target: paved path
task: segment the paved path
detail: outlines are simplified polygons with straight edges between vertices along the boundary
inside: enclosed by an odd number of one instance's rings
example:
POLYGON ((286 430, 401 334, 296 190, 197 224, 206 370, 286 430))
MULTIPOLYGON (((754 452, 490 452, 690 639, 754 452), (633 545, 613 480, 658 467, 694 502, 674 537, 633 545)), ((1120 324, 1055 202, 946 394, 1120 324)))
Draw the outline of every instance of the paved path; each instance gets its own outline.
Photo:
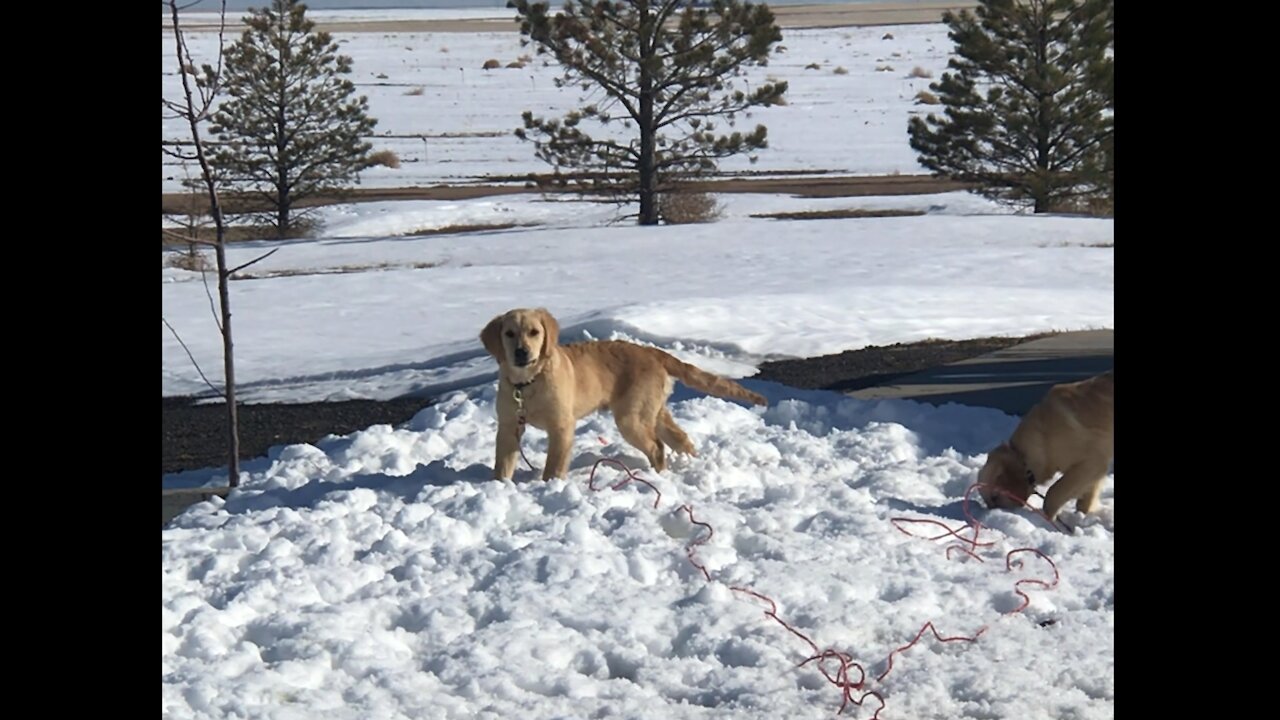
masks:
POLYGON ((950 403, 995 408, 1013 415, 1022 415, 1041 399, 1052 385, 1084 379, 1113 368, 1113 329, 1064 333, 1018 345, 986 355, 958 362, 896 379, 892 383, 849 392, 850 396, 865 399, 897 398, 914 400, 939 405, 950 403))

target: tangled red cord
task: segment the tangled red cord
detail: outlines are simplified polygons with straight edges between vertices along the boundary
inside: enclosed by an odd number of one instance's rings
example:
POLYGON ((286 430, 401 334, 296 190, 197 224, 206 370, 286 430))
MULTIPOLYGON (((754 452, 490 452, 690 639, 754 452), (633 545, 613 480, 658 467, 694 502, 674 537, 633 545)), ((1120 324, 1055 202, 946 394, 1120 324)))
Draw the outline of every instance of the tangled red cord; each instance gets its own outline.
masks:
MULTIPOLYGON (((947 545, 944 555, 950 560, 952 550, 958 550, 982 562, 986 562, 976 553, 977 548, 994 546, 994 541, 980 542, 979 535, 984 526, 970 511, 970 498, 974 490, 984 487, 1014 499, 1043 518, 1055 529, 1060 529, 1056 522, 1041 510, 1030 505, 1027 501, 1002 488, 973 482, 966 490, 962 499, 962 510, 966 518, 964 528, 956 529, 934 519, 897 517, 889 519, 895 528, 911 537, 924 537, 907 531, 902 525, 911 523, 936 525, 943 528, 943 533, 925 539, 933 541, 948 537, 955 537, 957 542, 947 545), (973 527, 972 537, 966 537, 960 534, 960 529, 973 527)), ((1061 577, 1056 565, 1050 557, 1036 548, 1024 547, 1009 551, 1005 556, 1006 571, 1010 572, 1024 567, 1021 560, 1014 561, 1014 556, 1023 553, 1031 553, 1047 562, 1052 572, 1052 580, 1033 578, 1023 578, 1014 583, 1014 592, 1022 598, 1022 603, 1015 608, 1003 614, 1007 616, 1022 612, 1030 605, 1031 599, 1021 588, 1025 584, 1033 584, 1048 590, 1056 587, 1061 577)), ((988 630, 989 626, 984 625, 972 636, 943 637, 931 621, 925 623, 912 641, 890 653, 886 669, 877 677, 877 681, 882 681, 892 668, 894 655, 905 651, 915 645, 928 629, 939 642, 974 642, 988 630)))
MULTIPOLYGON (((816 660, 816 666, 825 679, 841 691, 842 701, 836 713, 841 715, 849 704, 860 706, 872 696, 880 703, 869 720, 879 720, 886 703, 882 694, 874 690, 866 690, 866 670, 848 654, 832 648, 822 649, 809 637, 785 621, 777 612, 777 603, 771 598, 744 586, 729 586, 730 591, 747 595, 768 603, 769 608, 764 614, 808 645, 814 653, 798 664, 801 668, 816 660), (851 670, 857 670, 857 681, 850 679, 851 670), (834 672, 828 665, 829 661, 835 663, 834 672)), ((956 549, 984 563, 976 549, 994 546, 994 541, 980 541, 979 535, 984 525, 971 514, 969 502, 972 491, 984 485, 975 482, 967 488, 962 501, 962 508, 967 520, 963 528, 953 528, 935 519, 895 517, 889 520, 901 533, 933 541, 952 536, 957 540, 944 551, 946 559, 951 559, 951 551, 956 549), (926 538, 904 529, 904 524, 934 524, 944 529, 941 534, 926 538), (973 527, 972 537, 963 536, 960 530, 973 527)), ((1021 588, 1025 584, 1033 584, 1048 590, 1057 586, 1060 576, 1055 563, 1046 554, 1035 548, 1025 547, 1012 550, 1005 554, 1006 572, 1023 568, 1022 560, 1014 561, 1014 556, 1023 553, 1031 553, 1047 562, 1053 573, 1051 581, 1037 578, 1023 578, 1014 583, 1014 592, 1022 598, 1022 604, 1002 615, 1015 615, 1029 606, 1031 599, 1021 588)), ((875 679, 879 684, 894 668, 894 657, 910 649, 930 630, 938 642, 976 642, 990 627, 984 624, 973 636, 943 636, 929 620, 921 628, 910 642, 891 651, 886 661, 886 667, 875 679)), ((612 490, 620 489, 633 481, 643 483, 655 492, 654 509, 661 503, 661 493, 655 485, 639 475, 620 460, 602 457, 592 465, 587 486, 594 493, 604 488, 595 487, 595 475, 601 464, 615 465, 626 475, 623 479, 607 487, 612 490)), ((685 548, 686 558, 710 583, 713 579, 706 567, 695 558, 695 548, 708 542, 714 534, 713 526, 695 518, 691 505, 683 504, 675 511, 686 513, 691 523, 707 529, 706 534, 690 542, 685 548)), ((1057 524, 1040 510, 1002 489, 992 487, 994 491, 1013 497, 1048 521, 1057 530, 1057 524)), ((607 445, 603 437, 600 442, 607 445)))

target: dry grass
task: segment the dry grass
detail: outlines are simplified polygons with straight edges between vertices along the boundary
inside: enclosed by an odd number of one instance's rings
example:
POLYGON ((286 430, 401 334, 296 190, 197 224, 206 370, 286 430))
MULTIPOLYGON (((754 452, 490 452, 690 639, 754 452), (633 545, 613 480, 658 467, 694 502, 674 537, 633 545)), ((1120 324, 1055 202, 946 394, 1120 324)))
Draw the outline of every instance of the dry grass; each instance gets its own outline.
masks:
POLYGON ((932 78, 934 74, 920 66, 915 66, 909 74, 910 77, 917 78, 932 78))
POLYGON ((404 95, 409 96, 422 96, 426 89, 422 86, 416 86, 404 92, 404 95))
POLYGON ((1085 198, 1072 198, 1060 201, 1054 204, 1049 208, 1049 212, 1056 213, 1082 215, 1092 217, 1114 217, 1113 198, 1105 197, 1087 197, 1085 198))
MULTIPOLYGON (((453 225, 437 228, 431 228, 405 233, 401 236, 410 237, 444 234, 456 234, 508 229, 515 227, 536 227, 541 223, 504 223, 500 224, 489 224, 453 225)), ((246 225, 233 225, 226 228, 225 238, 228 243, 275 239, 274 229, 269 227, 246 225)), ((190 261, 181 260, 176 256, 187 254, 189 244, 166 233, 162 233, 162 247, 174 250, 174 258, 164 262, 175 267, 183 267, 177 263, 190 261)), ((298 227, 289 233, 289 237, 302 237, 318 229, 314 224, 308 223, 307 217, 296 221, 298 227)), ((212 242, 214 238, 214 229, 210 227, 197 228, 198 239, 212 242)), ((317 274, 323 272, 338 272, 334 270, 316 271, 304 271, 309 274, 317 274)), ((364 269, 378 269, 379 266, 352 266, 364 269)), ((286 274, 293 271, 279 271, 286 274)))
POLYGON ((840 75, 844 75, 848 74, 848 70, 842 66, 838 66, 833 70, 833 74, 840 75))
POLYGON ((213 268, 213 263, 205 253, 191 250, 171 253, 164 261, 165 267, 172 267, 195 272, 205 271, 213 268))
POLYGON ((384 73, 380 73, 375 76, 378 79, 382 79, 384 80, 389 78, 389 76, 384 73))
POLYGON ((525 67, 525 63, 517 60, 512 62, 508 63, 505 67, 509 69, 521 69, 525 67))
POLYGON ((370 162, 374 165, 379 165, 394 169, 400 168, 400 160, 398 156, 394 151, 388 149, 372 153, 369 157, 370 162))
POLYGON ((916 94, 915 99, 918 104, 936 105, 941 103, 940 102, 939 98, 931 92, 926 90, 921 90, 916 94))
MULTIPOLYGON (((274 229, 244 225, 234 225, 226 227, 224 237, 228 243, 250 240, 274 239, 274 229)), ((184 253, 188 243, 162 232, 162 247, 167 248, 183 248, 184 253)), ((213 242, 215 238, 215 228, 211 226, 196 228, 197 238, 204 241, 213 242)), ((181 232, 190 232, 184 228, 181 232)))
POLYGON ((425 269, 435 267, 441 263, 433 262, 396 263, 383 263, 356 265, 345 265, 331 268, 285 269, 255 273, 251 272, 243 272, 232 276, 232 280, 256 280, 283 277, 344 274, 374 271, 383 271, 401 269, 425 269))
POLYGON ((849 208, 847 209, 840 209, 813 211, 752 214, 752 218, 767 218, 787 220, 809 220, 830 219, 863 218, 905 217, 925 215, 924 211, 899 209, 871 209, 849 208))
POLYGON ((1097 248, 1114 248, 1114 243, 1078 243, 1061 242, 1057 243, 1041 243, 1037 246, 1043 248, 1056 247, 1074 247, 1097 248))
POLYGON ((693 224, 714 222, 722 216, 723 208, 712 194, 701 192, 689 192, 672 191, 658 195, 658 213, 666 224, 693 224))
POLYGON ((895 69, 889 65, 879 65, 875 67, 875 71, 880 72, 891 72, 895 69))
POLYGON ((541 223, 496 223, 494 224, 462 224, 433 228, 429 228, 403 233, 401 237, 416 237, 446 234, 457 234, 509 229, 517 227, 536 227, 541 223))

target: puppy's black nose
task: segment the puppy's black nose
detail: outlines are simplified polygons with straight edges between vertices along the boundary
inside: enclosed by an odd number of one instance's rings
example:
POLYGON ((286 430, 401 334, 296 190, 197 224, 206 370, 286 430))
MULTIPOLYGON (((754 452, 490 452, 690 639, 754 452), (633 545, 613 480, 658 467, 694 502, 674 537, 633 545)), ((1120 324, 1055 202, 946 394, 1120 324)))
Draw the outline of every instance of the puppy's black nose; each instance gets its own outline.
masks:
POLYGON ((529 352, 527 348, 522 347, 518 347, 513 351, 514 359, 516 364, 522 366, 528 364, 529 360, 529 352))

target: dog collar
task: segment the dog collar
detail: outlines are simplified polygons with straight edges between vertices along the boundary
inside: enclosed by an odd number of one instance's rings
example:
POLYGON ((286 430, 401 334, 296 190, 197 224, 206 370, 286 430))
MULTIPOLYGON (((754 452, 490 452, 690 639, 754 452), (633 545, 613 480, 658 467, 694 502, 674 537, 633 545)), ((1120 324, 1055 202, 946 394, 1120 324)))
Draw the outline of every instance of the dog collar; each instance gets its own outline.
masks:
POLYGON ((1035 476, 1028 463, 1025 455, 1010 440, 1009 446, 1014 452, 1024 467, 1025 477, 1030 487, 1034 489, 1037 484, 1035 476))

